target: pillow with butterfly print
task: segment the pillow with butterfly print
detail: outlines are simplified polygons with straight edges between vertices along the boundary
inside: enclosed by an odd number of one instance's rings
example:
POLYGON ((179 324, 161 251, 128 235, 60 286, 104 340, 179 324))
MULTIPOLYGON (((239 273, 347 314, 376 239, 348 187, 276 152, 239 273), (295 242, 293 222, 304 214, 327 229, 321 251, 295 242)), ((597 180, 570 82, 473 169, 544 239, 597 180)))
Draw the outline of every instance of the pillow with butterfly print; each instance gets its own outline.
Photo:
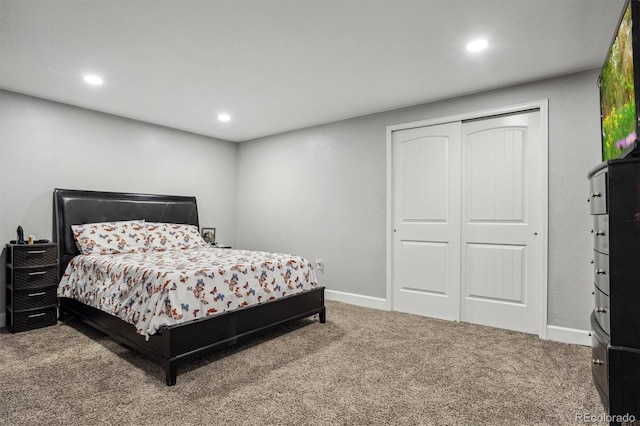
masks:
POLYGON ((205 247, 209 245, 202 237, 199 232, 198 227, 194 225, 169 223, 157 223, 147 222, 147 245, 149 249, 157 251, 162 251, 180 249, 186 249, 198 247, 205 247))
POLYGON ((71 226, 76 245, 81 253, 86 255, 91 254, 109 254, 130 253, 146 251, 147 237, 147 230, 145 224, 145 220, 133 220, 127 221, 92 223, 71 226))

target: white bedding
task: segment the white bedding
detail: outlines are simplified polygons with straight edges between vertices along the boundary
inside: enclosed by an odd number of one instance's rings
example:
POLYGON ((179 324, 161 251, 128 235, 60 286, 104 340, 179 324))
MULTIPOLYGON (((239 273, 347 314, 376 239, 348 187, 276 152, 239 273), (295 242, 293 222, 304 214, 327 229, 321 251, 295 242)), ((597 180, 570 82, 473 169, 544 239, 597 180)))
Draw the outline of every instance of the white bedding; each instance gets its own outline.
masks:
POLYGON ((312 265, 304 258, 287 254, 221 249, 210 247, 197 247, 160 252, 150 250, 136 253, 78 255, 71 260, 58 287, 58 296, 74 299, 118 317, 136 327, 137 332, 147 337, 155 333, 162 327, 272 300, 316 288, 318 284, 312 265))

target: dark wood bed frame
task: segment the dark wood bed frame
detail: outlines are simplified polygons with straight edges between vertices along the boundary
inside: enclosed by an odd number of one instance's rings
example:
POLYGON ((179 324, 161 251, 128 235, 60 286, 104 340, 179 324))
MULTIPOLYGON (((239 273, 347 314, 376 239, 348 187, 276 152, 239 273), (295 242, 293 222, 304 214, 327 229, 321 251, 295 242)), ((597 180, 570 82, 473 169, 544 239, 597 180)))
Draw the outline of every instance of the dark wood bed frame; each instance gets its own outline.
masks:
MULTIPOLYGON (((302 293, 244 308, 163 328, 147 340, 135 331, 135 326, 118 318, 70 298, 59 298, 60 319, 64 319, 64 314, 72 314, 87 324, 105 333, 114 339, 144 354, 164 367, 167 386, 176 385, 178 363, 193 357, 240 341, 283 324, 318 314, 320 323, 326 323, 326 313, 324 299, 324 286, 302 293)), ((144 219, 150 222, 182 223, 198 226, 197 206, 195 197, 174 196, 54 189, 55 237, 59 250, 59 275, 63 274, 70 259, 79 253, 71 231, 72 224, 144 219)))

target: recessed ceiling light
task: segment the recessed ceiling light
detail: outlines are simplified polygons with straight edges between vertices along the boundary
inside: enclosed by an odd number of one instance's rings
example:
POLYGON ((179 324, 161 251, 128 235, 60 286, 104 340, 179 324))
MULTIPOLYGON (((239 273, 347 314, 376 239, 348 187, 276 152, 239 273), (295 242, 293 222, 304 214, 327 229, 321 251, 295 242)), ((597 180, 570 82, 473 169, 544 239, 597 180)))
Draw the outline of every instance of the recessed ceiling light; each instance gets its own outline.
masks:
POLYGON ((219 121, 223 122, 227 122, 231 120, 230 114, 222 113, 217 116, 217 117, 219 121))
POLYGON ((101 85, 103 84, 103 80, 100 76, 96 75, 85 75, 84 77, 84 81, 89 84, 96 85, 101 85))
POLYGON ((488 46, 488 41, 485 39, 477 39, 468 43, 466 46, 467 51, 472 52, 479 52, 486 49, 488 46))

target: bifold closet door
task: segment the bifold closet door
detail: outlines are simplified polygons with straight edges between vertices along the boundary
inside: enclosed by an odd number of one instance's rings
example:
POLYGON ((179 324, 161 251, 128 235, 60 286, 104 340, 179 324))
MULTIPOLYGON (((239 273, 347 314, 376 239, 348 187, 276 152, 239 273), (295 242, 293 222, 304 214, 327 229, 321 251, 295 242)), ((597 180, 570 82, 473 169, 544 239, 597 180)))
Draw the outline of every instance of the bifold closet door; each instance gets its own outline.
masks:
POLYGON ((542 146, 540 112, 535 111, 463 123, 462 259, 461 320, 468 322, 538 334, 540 330, 543 249, 542 245, 543 201, 546 192, 544 186, 544 153, 542 146))
POLYGON ((461 138, 461 122, 426 127, 396 131, 392 133, 393 243, 393 293, 392 297, 394 310, 451 320, 460 319, 460 288, 461 138))

